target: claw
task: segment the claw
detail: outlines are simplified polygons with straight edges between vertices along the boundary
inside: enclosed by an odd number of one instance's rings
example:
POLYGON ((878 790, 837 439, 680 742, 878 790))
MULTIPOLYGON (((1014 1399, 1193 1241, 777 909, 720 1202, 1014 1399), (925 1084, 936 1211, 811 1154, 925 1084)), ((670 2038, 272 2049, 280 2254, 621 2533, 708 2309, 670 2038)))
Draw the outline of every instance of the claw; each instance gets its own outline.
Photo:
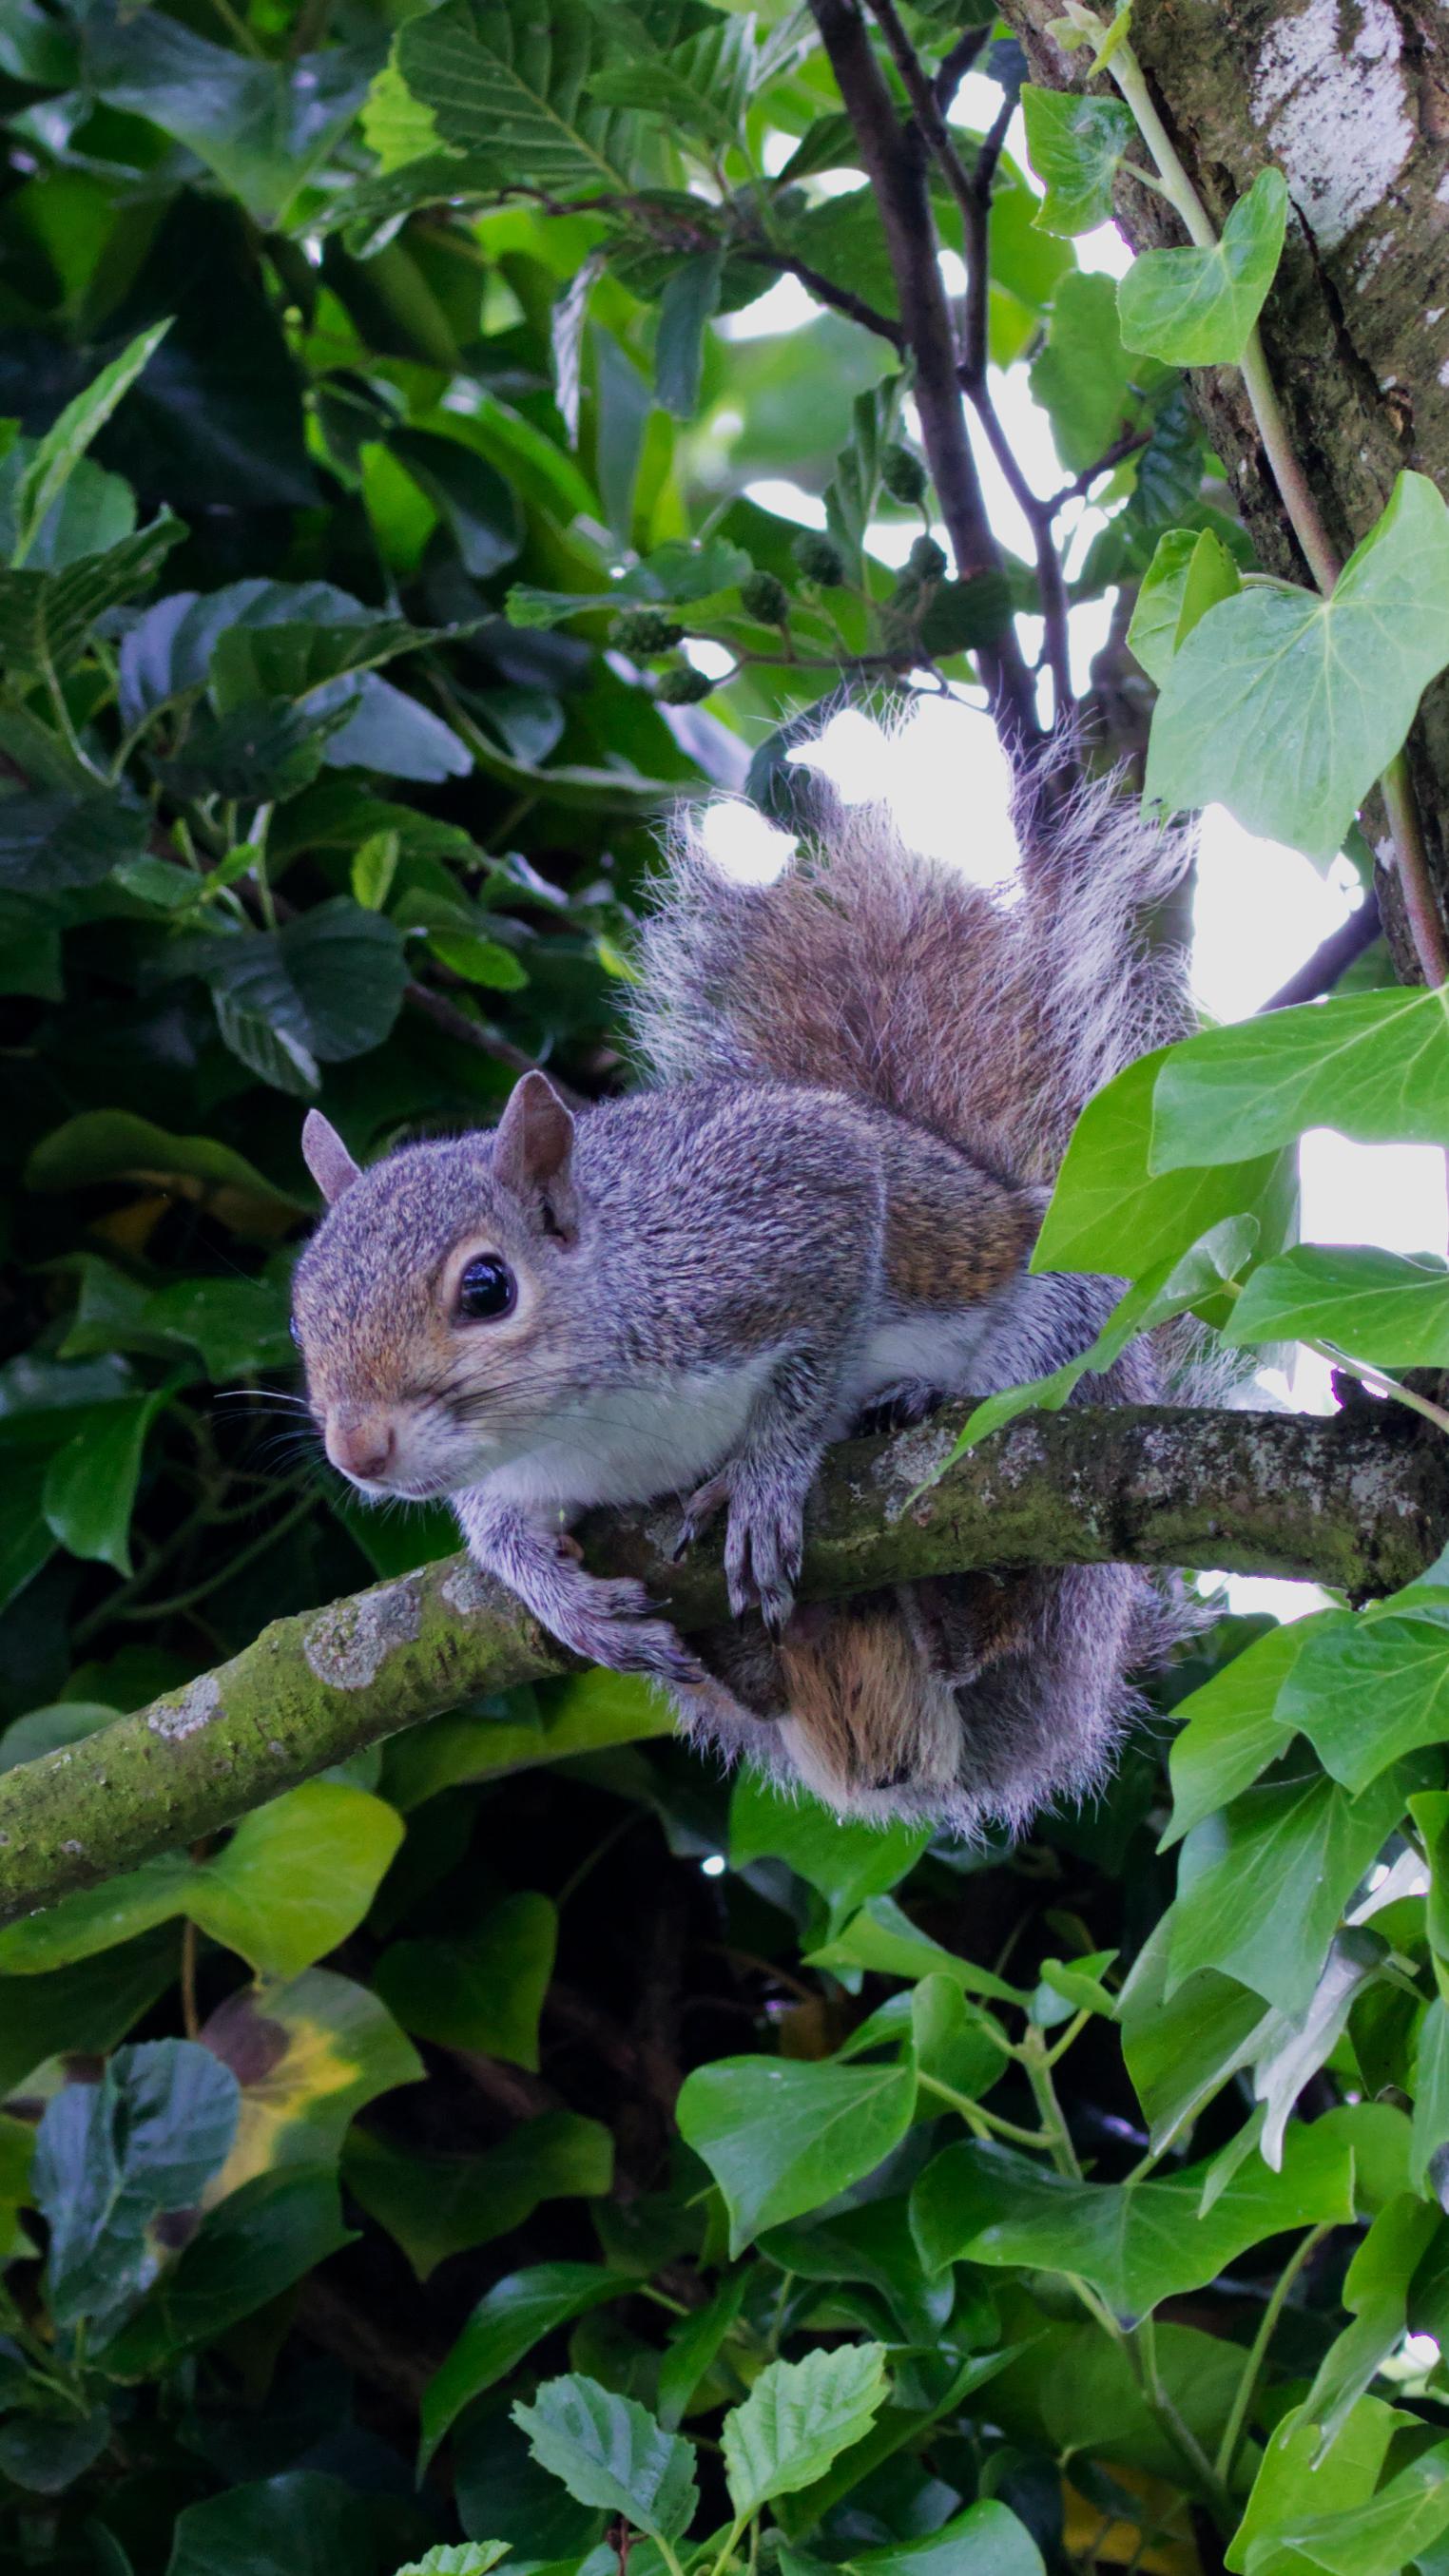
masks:
POLYGON ((681 1525, 680 1533, 675 1546, 671 1553, 671 1562, 677 1564, 681 1562, 695 1541, 698 1534, 697 1526, 692 1517, 686 1516, 681 1525))

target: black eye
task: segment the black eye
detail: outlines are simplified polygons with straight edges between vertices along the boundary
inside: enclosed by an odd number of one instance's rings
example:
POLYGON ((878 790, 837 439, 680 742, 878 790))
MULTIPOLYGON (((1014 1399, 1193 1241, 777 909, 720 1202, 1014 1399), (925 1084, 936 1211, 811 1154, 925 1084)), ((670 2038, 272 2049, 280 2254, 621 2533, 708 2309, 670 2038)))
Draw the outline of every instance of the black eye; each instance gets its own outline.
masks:
POLYGON ((516 1302, 516 1287, 513 1275, 505 1263, 494 1257, 480 1257, 469 1262, 461 1274, 457 1294, 457 1307, 460 1318, 471 1321, 498 1320, 511 1312, 516 1302))

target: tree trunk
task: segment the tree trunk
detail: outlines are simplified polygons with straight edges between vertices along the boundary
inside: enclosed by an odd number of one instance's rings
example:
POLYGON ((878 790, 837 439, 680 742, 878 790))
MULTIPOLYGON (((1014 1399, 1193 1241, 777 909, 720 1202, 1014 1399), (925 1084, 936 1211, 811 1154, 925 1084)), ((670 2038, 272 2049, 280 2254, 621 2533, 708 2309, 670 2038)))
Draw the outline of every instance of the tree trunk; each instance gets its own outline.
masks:
MULTIPOLYGON (((1298 452, 1330 536, 1343 556, 1369 531, 1404 468, 1444 481, 1449 441, 1449 20, 1427 0, 1268 0, 1152 0, 1134 16, 1131 39, 1186 168, 1218 224, 1267 162, 1284 170, 1294 211, 1280 272, 1262 321, 1264 343, 1298 452)), ((1194 370, 1192 391, 1266 568, 1299 581, 1308 579, 1268 472, 1240 378, 1231 370, 1194 370)), ((1449 689, 1442 679, 1427 695, 1409 752, 1441 914, 1449 911, 1449 689)), ((1062 53, 1046 29, 1060 15, 1058 0, 1003 0, 1003 13, 1022 39, 1038 84, 1079 89, 1091 78, 1087 52, 1062 53)), ((1159 198, 1125 175, 1118 183, 1118 218, 1134 249, 1181 241, 1176 218, 1159 198)), ((1381 812, 1371 805, 1364 821, 1380 858, 1379 893, 1395 963, 1403 981, 1420 980, 1398 886, 1382 862, 1387 843, 1381 812)))

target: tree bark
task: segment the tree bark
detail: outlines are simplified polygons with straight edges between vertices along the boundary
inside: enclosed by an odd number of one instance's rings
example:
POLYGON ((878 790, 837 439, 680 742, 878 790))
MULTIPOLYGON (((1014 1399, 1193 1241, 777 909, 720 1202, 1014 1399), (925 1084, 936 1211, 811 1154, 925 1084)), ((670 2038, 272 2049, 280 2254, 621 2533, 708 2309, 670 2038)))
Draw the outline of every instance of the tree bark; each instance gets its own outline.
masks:
MULTIPOLYGON (((1428 0, 1198 0, 1157 0, 1134 16, 1131 39, 1185 167, 1217 224, 1268 162, 1283 168, 1294 210, 1280 271, 1261 323, 1265 347, 1297 451, 1330 538, 1345 557, 1379 517, 1399 472, 1410 467, 1443 482, 1449 453, 1449 46, 1444 13, 1428 0)), ((1266 568, 1299 581, 1307 578, 1265 463, 1239 375, 1226 369, 1193 371, 1192 393, 1266 568)), ((1441 915, 1449 918, 1449 683, 1442 679, 1428 692, 1408 751, 1441 915)), ((1081 89, 1091 77, 1087 53, 1063 53, 1047 31, 1059 0, 1003 0, 1003 14, 1022 39, 1038 84, 1081 89)), ((1379 858, 1379 895, 1400 980, 1421 980, 1380 811, 1371 804, 1364 821, 1379 858)), ((1181 241, 1177 220, 1160 199, 1125 175, 1118 182, 1118 220, 1134 249, 1181 241)))
MULTIPOLYGON (((803 1599, 971 1568, 1129 1561, 1157 1567, 1204 1566, 1318 1580, 1358 1597, 1392 1590, 1422 1572, 1449 1534, 1449 1447, 1391 1406, 1364 1403, 1332 1420, 1173 1408, 1075 1409, 1024 1417, 936 1476, 970 1408, 958 1405, 895 1439, 844 1443, 831 1454, 808 1511, 803 1599)), ((80 1742, 0 1776, 0 1923, 201 1837, 365 1746, 478 1695, 579 1668, 512 1597, 458 1556, 328 1606, 274 1623, 234 1660, 80 1742)), ((661 1505, 598 1518, 581 1533, 591 1567, 648 1579, 685 1632, 719 1622, 725 1609, 718 1540, 674 1566, 675 1514, 661 1505)), ((565 1705, 544 1740, 501 1722, 490 1768, 501 1770, 596 1747, 598 1717, 565 1705)), ((624 1720, 629 1735, 668 1731, 663 1705, 624 1720)))

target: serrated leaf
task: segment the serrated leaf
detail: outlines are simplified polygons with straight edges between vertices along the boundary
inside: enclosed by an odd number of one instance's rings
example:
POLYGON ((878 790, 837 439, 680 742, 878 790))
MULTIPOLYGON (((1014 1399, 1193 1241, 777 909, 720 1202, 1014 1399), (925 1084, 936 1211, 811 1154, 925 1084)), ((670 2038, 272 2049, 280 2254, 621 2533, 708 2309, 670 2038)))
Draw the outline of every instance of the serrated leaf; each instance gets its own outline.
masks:
POLYGON ((510 2543, 490 2540, 482 2542, 472 2541, 456 2544, 439 2544, 427 2551, 422 2558, 409 2562, 395 2571, 395 2576, 486 2576, 508 2552, 510 2543))
POLYGON ((101 552, 83 556, 52 572, 32 566, 0 572, 0 658, 22 673, 64 672, 83 654, 96 621, 105 611, 126 601, 152 581, 169 551, 187 534, 183 522, 165 510, 150 525, 101 552))
POLYGON ((37 444, 19 484, 15 502, 16 536, 11 558, 13 566, 23 565, 49 509, 58 501, 78 463, 171 328, 169 318, 138 334, 66 407, 37 444))
POLYGON ((76 795, 53 790, 23 791, 0 798, 0 888, 38 893, 99 884, 119 866, 145 851, 149 824, 145 813, 104 795, 76 795))
POLYGON ((1136 129, 1130 110, 1119 100, 1045 89, 1026 82, 1021 92, 1029 160, 1046 193, 1035 220, 1042 230, 1071 237, 1110 220, 1113 212, 1112 179, 1136 129))
POLYGON ((1283 247, 1289 194, 1282 172, 1270 166, 1259 171, 1246 195, 1231 209, 1214 248, 1185 247, 1141 252, 1119 282, 1116 299, 1124 346, 1183 366, 1238 364, 1270 290, 1283 247))
POLYGON ((807 2488, 843 2452, 866 2433, 887 2396, 884 2345, 868 2342, 831 2351, 816 2350, 797 2363, 778 2361, 766 2368, 755 2381, 746 2401, 726 2415, 722 2435, 727 2483, 736 2514, 743 2521, 773 2497, 807 2488))
POLYGON ((740 142, 740 132, 756 77, 759 51, 754 18, 711 11, 709 24, 664 52, 635 53, 629 61, 606 64, 591 80, 591 95, 603 102, 663 120, 670 127, 701 135, 721 148, 740 142))
POLYGON ((491 172, 495 186, 526 180, 560 195, 596 190, 625 191, 640 179, 636 121, 627 111, 593 100, 592 76, 603 67, 607 42, 582 0, 564 0, 541 16, 504 0, 484 0, 472 7, 452 1, 403 27, 397 37, 394 57, 412 99, 430 110, 443 143, 468 154, 477 169, 491 172))
POLYGON ((1403 742, 1425 686, 1449 663, 1449 509, 1428 477, 1404 472, 1378 522, 1352 554, 1330 597, 1260 579, 1208 610, 1167 669, 1151 732, 1145 788, 1147 800, 1174 811, 1221 800, 1248 830, 1292 845, 1322 864, 1337 854, 1364 796, 1403 742))
POLYGON ((578 2502, 604 2509, 667 2543, 685 2534, 698 2506, 694 2447, 676 2434, 665 2431, 644 2407, 584 2376, 572 2375, 543 2383, 530 2406, 514 2405, 512 2418, 528 2438, 534 2457, 560 2481, 578 2502))
POLYGON ((673 270, 661 296, 655 347, 655 391, 662 408, 683 421, 692 418, 698 405, 703 364, 705 327, 718 307, 725 255, 721 245, 683 259, 673 270))

